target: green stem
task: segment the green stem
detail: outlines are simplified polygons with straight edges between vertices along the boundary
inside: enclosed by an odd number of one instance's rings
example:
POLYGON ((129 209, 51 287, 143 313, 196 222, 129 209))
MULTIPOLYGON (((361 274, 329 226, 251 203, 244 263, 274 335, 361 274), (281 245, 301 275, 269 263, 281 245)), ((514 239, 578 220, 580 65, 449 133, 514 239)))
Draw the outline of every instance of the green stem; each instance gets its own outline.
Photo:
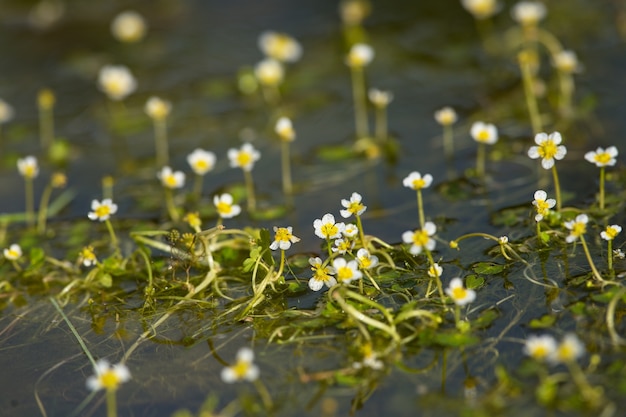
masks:
POLYGON ((605 167, 603 166, 601 167, 600 168, 600 185, 599 200, 599 204, 600 210, 604 210, 605 206, 605 167))
POLYGON ((251 172, 252 171, 244 170, 244 177, 247 196, 247 207, 250 214, 256 211, 256 202, 254 186, 253 178, 251 172))
POLYGON ((53 144, 54 138, 54 121, 52 108, 40 108, 39 111, 40 137, 41 145, 43 149, 48 149, 53 144))
POLYGON ((580 240, 582 244, 586 257, 590 266, 592 270, 593 275, 595 279, 601 282, 604 282, 604 280, 595 266, 595 265, 592 259, 585 239, 583 235, 580 235, 580 240))
POLYGON ((443 125, 443 145, 445 158, 448 160, 452 160, 454 155, 454 151, 453 130, 452 125, 443 125))
POLYGON ((200 175, 196 174, 194 182, 193 190, 193 194, 198 202, 201 198, 203 185, 203 175, 200 175))
POLYGON ((527 56, 529 52, 527 51, 523 51, 518 54, 518 60, 521 71, 526 103, 534 135, 542 132, 542 125, 537 102, 533 86, 533 76, 527 56))
POLYGON ((562 206, 561 193, 560 184, 558 175, 556 167, 556 164, 552 166, 552 172, 555 191, 556 197, 556 209, 557 211, 561 211, 562 206))
POLYGON ((376 132, 376 136, 380 143, 384 142, 388 136, 388 131, 387 114, 386 107, 382 106, 376 107, 375 120, 376 124, 375 128, 376 132))
POLYGON ((423 201, 422 196, 421 189, 417 189, 417 194, 418 214, 419 218, 420 228, 423 229, 425 224, 425 218, 423 206, 423 201))
POLYGON ((290 155, 289 141, 282 141, 281 147, 281 151, 282 179, 283 191, 285 195, 291 195, 293 191, 291 172, 290 155))
POLYGON ((44 234, 46 229, 46 223, 48 207, 49 202, 50 198, 53 188, 52 184, 49 184, 44 190, 41 197, 38 215, 37 230, 39 234, 44 234))
POLYGON ((117 417, 116 394, 116 390, 114 389, 107 389, 106 392, 107 415, 107 417, 117 417))
POLYGON ((27 177, 25 179, 25 192, 26 216, 29 227, 34 227, 35 222, 34 205, 34 195, 33 178, 27 177))
POLYGON ((368 119, 366 106, 367 104, 365 90, 364 72, 362 67, 351 67, 353 97, 355 116, 355 124, 356 134, 358 139, 370 136, 369 135, 368 119))
POLYGON ((110 220, 110 219, 105 220, 105 221, 111 240, 111 246, 113 246, 117 252, 118 250, 119 252, 119 247, 117 238, 114 229, 110 220))
POLYGON ((613 275, 614 275, 613 266, 613 258, 612 243, 612 239, 608 241, 607 247, 608 251, 607 255, 608 259, 608 269, 610 274, 613 275))
POLYGON ((358 229, 362 247, 367 249, 367 247, 364 233, 361 219, 359 215, 355 214, 357 226, 358 229))
POLYGON ((478 177, 483 177, 485 173, 485 167, 486 151, 485 144, 483 143, 479 143, 478 146, 477 155, 476 168, 476 172, 478 177))
POLYGON ((168 188, 165 188, 165 196, 167 208, 170 217, 173 222, 178 222, 180 216, 174 201, 173 193, 172 189, 168 188))
POLYGON ((156 157, 156 164, 160 167, 167 166, 169 162, 168 140, 167 137, 167 123, 165 118, 154 120, 155 143, 156 157))
MULTIPOLYGON (((439 295, 441 299, 442 304, 446 305, 445 304, 445 300, 446 298, 443 289, 442 283, 440 278, 436 273, 434 278, 436 283, 439 295)), ((424 249, 425 252, 429 261, 429 263, 430 267, 434 267, 435 262, 430 251, 426 249, 424 249)))

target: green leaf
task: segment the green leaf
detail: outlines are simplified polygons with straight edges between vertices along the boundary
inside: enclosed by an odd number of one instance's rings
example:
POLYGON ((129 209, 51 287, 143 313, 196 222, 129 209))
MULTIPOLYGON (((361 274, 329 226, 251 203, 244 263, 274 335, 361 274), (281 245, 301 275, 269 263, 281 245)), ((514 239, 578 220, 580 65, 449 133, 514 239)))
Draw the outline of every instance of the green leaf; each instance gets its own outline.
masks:
POLYGON ((529 324, 529 327, 535 329, 542 329, 551 328, 554 324, 556 321, 557 316, 551 315, 545 315, 538 319, 532 319, 529 324))
POLYGON ((471 274, 473 275, 468 275, 465 279, 465 284, 466 288, 471 289, 477 289, 483 286, 485 282, 485 281, 484 277, 479 276, 475 275, 471 274))
POLYGON ((472 267, 475 273, 489 275, 497 274, 503 271, 506 267, 505 265, 497 264, 490 262, 480 262, 476 264, 472 267))
POLYGON ((45 253, 43 249, 38 247, 35 247, 30 250, 30 268, 36 268, 40 266, 44 263, 45 259, 45 253))

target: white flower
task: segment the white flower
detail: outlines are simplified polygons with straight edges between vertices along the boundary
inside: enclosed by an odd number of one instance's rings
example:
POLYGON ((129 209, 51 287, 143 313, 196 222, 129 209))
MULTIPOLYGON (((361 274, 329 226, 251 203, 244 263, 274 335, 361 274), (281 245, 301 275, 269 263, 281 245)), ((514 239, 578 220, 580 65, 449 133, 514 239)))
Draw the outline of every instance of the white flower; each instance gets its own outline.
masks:
POLYGON ((19 259, 23 254, 22 250, 19 244, 11 244, 9 248, 5 248, 3 251, 3 254, 5 258, 11 261, 15 261, 19 259))
POLYGON ((581 71, 581 66, 578 60, 576 53, 570 50, 563 50, 554 55, 554 65, 557 70, 564 73, 569 74, 575 73, 581 71))
POLYGON ((497 129, 494 125, 479 121, 472 124, 470 131, 472 137, 476 142, 488 144, 495 144, 498 140, 498 133, 497 129))
POLYGON ((337 284, 336 279, 331 275, 334 275, 336 271, 332 266, 323 266, 322 258, 316 257, 309 258, 309 263, 313 272, 313 277, 309 280, 308 284, 310 289, 314 291, 318 291, 325 285, 329 288, 337 284))
POLYGON ((171 111, 171 103, 168 101, 155 96, 151 96, 146 102, 144 109, 145 113, 154 120, 163 120, 167 118, 171 111))
POLYGON ((377 256, 371 255, 367 249, 362 248, 357 251, 356 258, 360 268, 363 269, 369 269, 373 268, 378 264, 379 260, 377 256))
POLYGON ((622 230, 622 227, 618 225, 610 225, 606 227, 605 231, 602 231, 601 234, 602 239, 609 241, 613 240, 622 230))
POLYGON ((342 232, 343 235, 348 238, 352 238, 354 237, 358 234, 358 230, 357 226, 352 223, 346 223, 344 229, 342 232))
POLYGON ((435 112, 434 115, 435 120, 442 126, 448 126, 454 124, 458 118, 456 113, 452 107, 446 106, 435 112))
POLYGON ((157 174, 157 176, 160 180, 163 186, 170 189, 183 188, 185 181, 185 174, 181 171, 174 171, 168 166, 164 166, 157 174))
POLYGON ((606 150, 600 147, 597 148, 596 151, 590 151, 585 154, 585 159, 599 167, 611 166, 615 165, 618 154, 618 149, 614 146, 609 146, 606 150))
POLYGON ((275 125, 275 131, 276 133, 282 141, 291 141, 295 140, 296 134, 292 122, 289 118, 285 117, 280 117, 277 121, 275 125))
POLYGON ((524 353, 532 358, 537 360, 544 361, 551 357, 555 352, 557 347, 555 339, 551 335, 534 336, 534 335, 527 338, 525 342, 524 349, 524 353))
POLYGON ((556 349, 548 359, 553 363, 564 363, 573 362, 585 354, 585 348, 579 338, 574 334, 570 333, 565 335, 563 339, 556 349))
POLYGON ((426 174, 422 177, 420 173, 413 171, 408 176, 403 179, 403 185, 408 188, 415 190, 419 190, 424 188, 428 188, 431 184, 433 180, 432 175, 426 174))
POLYGON ((299 60, 302 54, 302 48, 299 42, 292 37, 284 33, 280 33, 271 31, 265 31, 259 36, 258 43, 260 50, 268 57, 283 62, 295 62, 299 60))
POLYGON ((378 357, 377 353, 373 349, 373 348, 370 342, 363 344, 361 350, 363 354, 363 358, 362 362, 357 362, 353 364, 353 368, 360 369, 363 367, 368 367, 374 370, 378 370, 383 369, 384 365, 382 361, 378 357))
POLYGON ((292 243, 296 243, 300 241, 300 239, 292 234, 292 227, 274 227, 273 229, 275 233, 275 240, 270 245, 270 250, 275 250, 279 248, 282 250, 286 250, 290 248, 292 243))
POLYGON ((402 236, 403 243, 411 243, 410 253, 414 255, 420 254, 425 249, 429 251, 433 251, 436 245, 436 241, 430 237, 436 233, 436 225, 431 222, 426 222, 423 229, 414 231, 405 231, 402 236))
POLYGON ((38 176, 39 172, 39 168, 37 159, 33 156, 27 156, 24 158, 18 159, 17 164, 18 170, 20 174, 25 178, 32 179, 38 176))
POLYGON ((245 171, 250 171, 254 168, 254 163, 260 159, 261 154, 249 143, 244 143, 240 149, 232 148, 228 150, 227 155, 230 161, 230 167, 238 167, 245 171))
POLYGON ((94 248, 91 246, 87 246, 82 249, 79 255, 79 261, 86 267, 90 267, 96 264, 97 264, 97 258, 94 252, 94 248))
POLYGON ((216 161, 216 155, 212 152, 197 148, 191 153, 187 155, 187 161, 193 171, 197 175, 204 175, 213 169, 216 161))
POLYGON ((480 20, 488 18, 497 13, 499 9, 499 3, 495 0, 461 0, 463 7, 477 19, 481 19, 480 20))
POLYGON ((224 368, 221 373, 221 380, 226 383, 231 383, 243 380, 252 381, 256 380, 259 376, 260 372, 258 367, 253 363, 254 357, 254 353, 252 349, 245 347, 240 348, 236 356, 236 363, 229 367, 224 368))
POLYGON ((87 379, 87 386, 90 390, 95 391, 102 389, 106 389, 108 391, 117 389, 121 383, 126 382, 132 378, 129 371, 125 364, 118 364, 111 366, 108 361, 101 359, 96 364, 94 370, 95 374, 87 379))
POLYGON ((344 199, 341 200, 341 204, 345 209, 340 210, 341 217, 347 218, 352 215, 359 216, 368 208, 361 203, 362 197, 359 193, 353 192, 350 198, 350 200, 344 199))
POLYGON ((12 106, 5 101, 1 99, 0 100, 0 125, 1 125, 8 122, 13 119, 14 115, 14 111, 12 106))
POLYGON ((502 236, 498 238, 498 242, 500 245, 504 245, 508 244, 509 241, 508 236, 502 236))
POLYGON ((532 146, 528 152, 528 156, 533 159, 542 158, 541 164, 544 169, 550 169, 554 166, 555 160, 560 160, 564 158, 567 152, 566 147, 560 144, 562 140, 562 138, 559 132, 554 132, 549 135, 542 133, 537 134, 534 139, 537 146, 532 146))
POLYGON ((111 216, 117 212, 117 205, 113 203, 111 199, 105 199, 100 202, 94 199, 91 204, 92 211, 88 213, 88 218, 93 221, 98 220, 102 222, 108 220, 111 216))
POLYGON ((120 66, 106 65, 100 70, 99 74, 98 83, 101 90, 111 99, 117 101, 122 100, 136 90, 137 84, 135 79, 129 69, 124 66, 120 66))
POLYGON ((620 249, 616 249, 614 250, 613 251, 613 257, 617 259, 626 259, 626 254, 620 249))
POLYGON ((513 6, 511 10, 511 15, 515 21, 524 26, 534 26, 546 16, 547 10, 544 4, 536 1, 521 1, 513 6))
POLYGON ((116 16, 111 23, 111 32, 115 38, 122 42, 128 42, 130 43, 140 41, 144 36, 146 32, 146 24, 144 18, 138 13, 134 11, 124 11, 116 16))
POLYGON ((363 274, 358 270, 358 265, 356 260, 347 261, 343 258, 335 258, 332 265, 336 273, 336 278, 339 283, 343 283, 347 284, 354 280, 361 279, 363 274))
POLYGON ((443 273, 443 269, 438 263, 434 263, 434 264, 430 266, 428 271, 428 275, 433 278, 440 277, 442 274, 443 273))
POLYGON ((278 61, 271 58, 267 58, 257 63, 254 69, 254 73, 256 78, 262 85, 271 86, 277 86, 283 81, 284 75, 284 70, 282 64, 278 61))
POLYGON ((461 279, 457 277, 452 279, 448 287, 445 291, 447 295, 451 297, 455 304, 462 306, 472 302, 475 300, 476 294, 473 290, 465 288, 461 279))
POLYGON ((563 223, 565 227, 570 230, 570 234, 566 238, 566 243, 571 243, 576 240, 586 232, 586 226, 588 222, 588 216, 585 214, 580 214, 574 220, 563 223))
POLYGON ((323 216, 322 219, 316 219, 313 224, 315 230, 315 234, 322 239, 336 239, 340 238, 342 233, 345 228, 345 224, 341 222, 342 223, 336 223, 333 215, 329 213, 323 216))
POLYGON ((241 208, 239 205, 233 204, 233 198, 231 194, 225 193, 223 194, 214 196, 213 201, 219 216, 222 218, 231 218, 236 216, 241 213, 241 208))
POLYGON ((372 104, 376 107, 381 109, 387 107, 394 97, 392 92, 388 91, 383 91, 373 88, 368 91, 368 97, 372 104))
POLYGON ((556 204, 556 199, 547 199, 547 193, 543 190, 537 190, 534 194, 534 199, 532 203, 535 206, 537 213, 534 219, 538 222, 542 220, 556 204))
POLYGON ((346 64, 351 67, 361 68, 368 65, 373 60, 374 56, 374 51, 372 47, 366 44, 360 43, 353 45, 350 50, 346 59, 346 64))
POLYGON ((341 239, 336 239, 334 242, 335 247, 331 248, 332 252, 343 254, 352 250, 354 246, 354 241, 341 239))

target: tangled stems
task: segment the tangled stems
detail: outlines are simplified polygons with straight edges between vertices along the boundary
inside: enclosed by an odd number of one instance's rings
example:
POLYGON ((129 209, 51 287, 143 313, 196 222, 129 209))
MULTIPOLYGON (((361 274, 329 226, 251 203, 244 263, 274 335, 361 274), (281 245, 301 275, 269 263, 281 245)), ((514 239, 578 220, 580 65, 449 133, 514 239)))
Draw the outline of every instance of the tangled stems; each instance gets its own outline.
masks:
POLYGON ((512 253, 519 261, 521 258, 513 249, 508 243, 508 239, 495 237, 495 236, 486 233, 478 232, 474 232, 463 235, 454 240, 450 241, 449 246, 453 249, 458 249, 459 242, 467 238, 474 237, 482 237, 486 239, 492 240, 500 245, 500 251, 504 258, 510 261, 515 260, 506 252, 508 251, 512 253))

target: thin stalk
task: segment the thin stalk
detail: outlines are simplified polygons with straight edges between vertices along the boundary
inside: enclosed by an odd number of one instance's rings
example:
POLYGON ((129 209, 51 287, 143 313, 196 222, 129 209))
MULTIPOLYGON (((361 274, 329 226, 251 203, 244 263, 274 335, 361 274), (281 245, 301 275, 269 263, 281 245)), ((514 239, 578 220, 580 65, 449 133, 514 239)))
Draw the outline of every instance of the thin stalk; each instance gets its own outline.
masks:
POLYGON ((52 107, 40 107, 39 112, 40 137, 41 145, 43 149, 49 149, 54 141, 54 120, 52 107))
POLYGON ((173 222, 178 222, 180 216, 174 201, 172 189, 168 188, 165 188, 165 196, 167 208, 170 217, 173 222))
POLYGON ((608 262, 608 268, 609 272, 612 276, 614 275, 613 264, 613 260, 612 243, 613 239, 609 239, 607 245, 608 254, 607 252, 608 262))
POLYGON ((50 198, 53 188, 52 184, 48 184, 48 185, 44 190, 41 197, 39 208, 37 224, 37 230, 39 234, 44 234, 46 229, 46 225, 48 206, 50 198))
POLYGON ((66 323, 72 333, 76 338, 81 348, 89 360, 95 368, 96 362, 81 336, 80 336, 78 332, 69 319, 65 314, 54 297, 49 297, 50 301, 66 323))
POLYGON ((363 248, 367 248, 366 243, 365 237, 364 233, 361 219, 359 215, 355 214, 358 232, 359 232, 359 236, 361 241, 361 244, 363 248))
POLYGON ((268 390, 264 384, 257 378, 253 383, 261 399, 264 406, 269 413, 273 407, 273 402, 270 394, 268 390))
POLYGON ((580 240, 582 244, 586 257, 590 266, 592 270, 593 275, 595 279, 601 282, 605 281, 600 274, 595 265, 591 257, 591 255, 586 242, 583 235, 581 233, 580 238, 580 240))
POLYGON ((106 225, 111 239, 111 246, 113 246, 117 252, 118 250, 119 252, 119 247, 117 238, 114 229, 110 220, 111 219, 108 219, 104 221, 106 225))
POLYGON ((533 89, 533 77, 530 65, 528 62, 528 52, 523 51, 518 54, 518 60, 521 72, 527 108, 528 110, 532 128, 535 135, 542 131, 542 124, 537 102, 533 89))
POLYGON ((25 177, 25 195, 26 213, 27 223, 30 227, 34 227, 35 223, 34 204, 34 195, 33 178, 29 177, 25 177))
POLYGON ((422 196, 421 189, 417 189, 417 196, 418 214, 419 218, 420 228, 423 229, 425 224, 425 219, 423 205, 423 200, 422 196))
POLYGON ((605 167, 603 166, 601 167, 600 168, 600 185, 599 200, 599 204, 600 210, 604 210, 605 206, 605 167))
POLYGON ((251 172, 252 171, 244 170, 244 177, 247 196, 247 210, 251 213, 256 211, 256 202, 254 186, 253 178, 251 172))
POLYGON ((552 166, 552 173, 555 191, 556 203, 556 209, 557 211, 561 211, 562 206, 561 193, 560 184, 558 174, 556 168, 556 164, 552 166))
POLYGON ((106 392, 107 415, 107 417, 117 417, 116 394, 116 390, 114 389, 107 389, 106 392))
POLYGON ((355 126, 357 138, 363 138, 369 136, 368 118, 366 104, 367 106, 365 87, 364 71, 362 67, 351 67, 351 73, 355 118, 355 126))
POLYGON ((377 106, 375 114, 375 126, 376 136, 378 140, 382 143, 387 139, 388 135, 387 110, 385 106, 377 106))
POLYGON ((290 195, 293 193, 293 189, 291 173, 290 154, 290 148, 289 141, 283 140, 281 146, 282 183, 283 187, 283 191, 285 195, 290 195))
POLYGON ((161 119, 155 119, 154 122, 155 142, 156 160, 156 166, 167 166, 169 163, 169 155, 167 133, 167 123, 165 118, 161 119))
POLYGON ((445 158, 448 160, 452 160, 454 156, 454 151, 453 130, 452 125, 443 125, 443 145, 445 158))
MULTIPOLYGON (((441 280, 439 276, 435 274, 435 280, 437 287, 442 303, 443 304, 445 305, 445 296, 441 280)), ((428 249, 424 249, 425 252, 429 261, 429 265, 432 267, 435 263, 431 253, 428 249)))
POLYGON ((202 194, 203 182, 203 175, 196 174, 194 182, 193 190, 193 194, 197 200, 200 200, 202 194))

